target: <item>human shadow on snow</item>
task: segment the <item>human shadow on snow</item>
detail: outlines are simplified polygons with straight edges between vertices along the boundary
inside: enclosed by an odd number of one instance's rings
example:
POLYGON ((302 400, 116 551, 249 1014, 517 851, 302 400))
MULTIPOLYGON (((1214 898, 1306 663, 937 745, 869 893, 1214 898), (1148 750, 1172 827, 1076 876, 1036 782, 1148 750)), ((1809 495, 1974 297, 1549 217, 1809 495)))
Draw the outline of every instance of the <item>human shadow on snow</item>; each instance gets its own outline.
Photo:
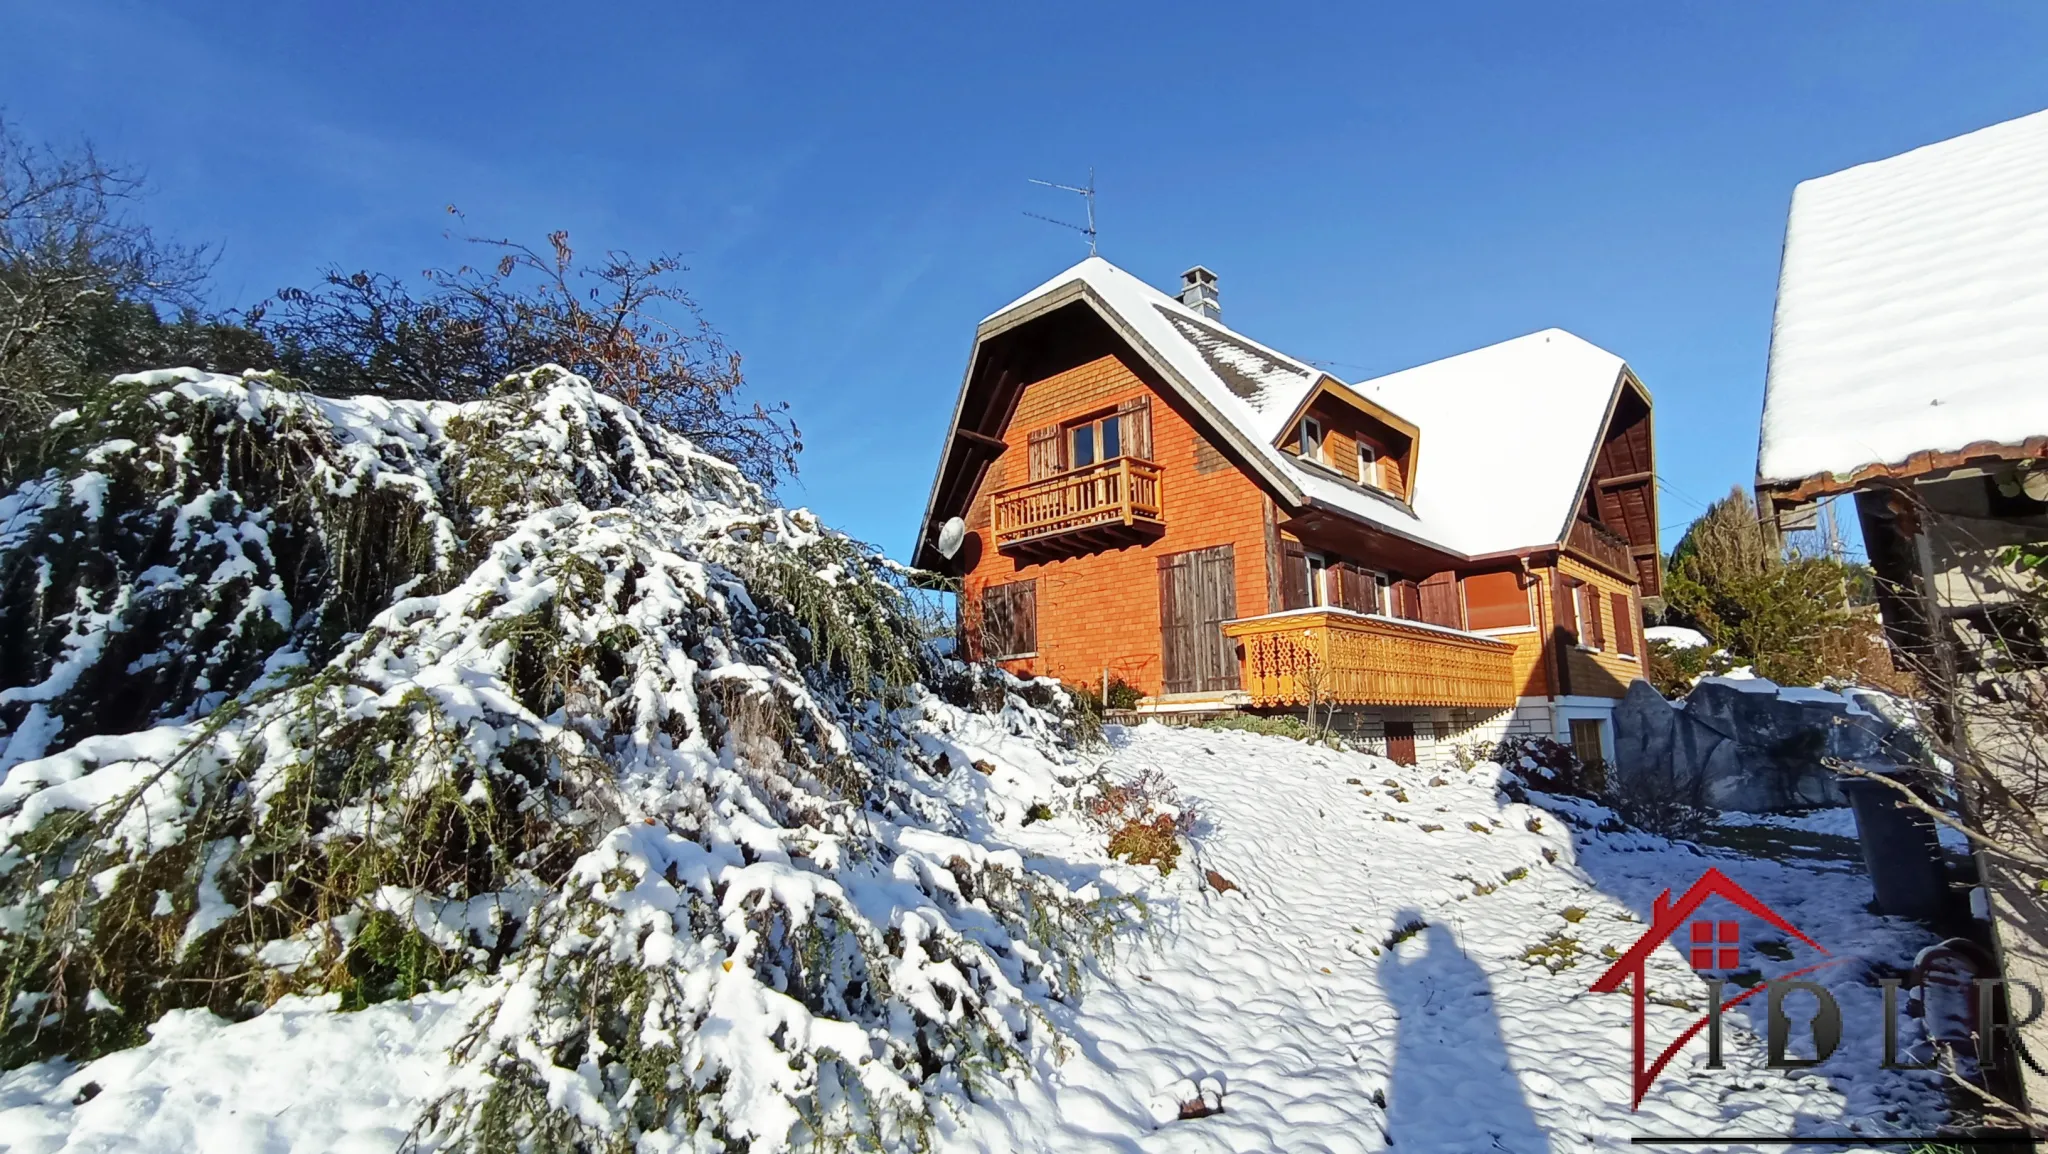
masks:
MULTIPOLYGON (((1507 1154, 1546 1154, 1553 1149, 1528 1103, 1510 1061, 1485 971, 1463 951, 1448 928, 1431 924, 1415 939, 1386 950, 1378 965, 1378 982, 1397 1013, 1397 1037, 1386 1110, 1388 1132, 1397 1149, 1420 1151, 1501 1151, 1507 1154)), ((1394 918, 1395 932, 1424 920, 1418 911, 1406 908, 1394 918)))

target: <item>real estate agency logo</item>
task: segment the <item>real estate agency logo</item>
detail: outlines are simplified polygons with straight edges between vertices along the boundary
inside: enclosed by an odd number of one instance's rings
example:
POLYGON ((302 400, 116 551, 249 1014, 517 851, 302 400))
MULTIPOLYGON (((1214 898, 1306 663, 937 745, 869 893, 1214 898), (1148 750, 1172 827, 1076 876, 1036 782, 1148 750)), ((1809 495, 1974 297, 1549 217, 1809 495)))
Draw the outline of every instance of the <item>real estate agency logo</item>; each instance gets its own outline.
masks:
MULTIPOLYGON (((1839 1046, 1843 1027, 1840 1006, 1828 989, 1809 976, 1843 961, 1720 871, 1711 867, 1675 902, 1667 888, 1654 900, 1652 926, 1591 985, 1592 993, 1613 993, 1628 985, 1632 996, 1634 1077, 1631 1109, 1636 1109, 1655 1080, 1675 1056, 1704 1029, 1708 1035, 1708 1069, 1722 1069, 1721 1014, 1762 993, 1766 999, 1768 1067, 1788 1069, 1814 1066, 1828 1059, 1839 1046), (1647 964, 1651 954, 1669 940, 1705 982, 1709 1009, 1652 1059, 1646 1051, 1647 964), (1743 963, 1742 922, 1732 918, 1699 915, 1708 903, 1718 899, 1818 952, 1822 960, 1750 985, 1725 1001, 1722 996, 1743 963), (1787 997, 1796 992, 1812 995, 1817 1006, 1811 1021, 1813 1058, 1790 1057, 1791 1021, 1783 1008, 1787 997)), ((1954 1016, 1962 1030, 1940 1040, 1960 1050, 1982 1053, 1986 1069, 1996 1062, 2000 1036, 2027 1065, 2040 1069, 2019 1043, 2019 1030, 2041 1016, 2043 998, 2031 985, 1968 972, 1947 983, 1962 1011, 1954 1016), (2032 1008, 2018 1021, 2001 1020, 1994 1003, 1998 988, 2007 985, 2025 992, 2032 1008)), ((1890 1069, 1934 1069, 1939 1062, 1901 1063, 1897 1057, 1898 978, 1881 979, 1883 991, 1883 1067, 1890 1069)))

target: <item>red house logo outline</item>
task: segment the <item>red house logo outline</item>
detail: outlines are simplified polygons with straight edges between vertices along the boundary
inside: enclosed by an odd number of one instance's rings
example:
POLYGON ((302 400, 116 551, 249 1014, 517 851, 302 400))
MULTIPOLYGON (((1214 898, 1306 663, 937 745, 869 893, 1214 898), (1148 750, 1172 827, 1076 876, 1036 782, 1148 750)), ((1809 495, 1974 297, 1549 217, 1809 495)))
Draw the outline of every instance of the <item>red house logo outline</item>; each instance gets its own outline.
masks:
MULTIPOLYGON (((1646 964, 1649 954, 1679 931, 1697 908, 1713 897, 1722 898, 1827 956, 1828 951, 1716 868, 1709 868, 1674 904, 1668 887, 1654 901, 1652 926, 1589 987, 1593 993, 1615 993, 1623 982, 1632 978, 1634 1079, 1631 1111, 1636 1109, 1650 1086, 1672 1058, 1708 1023, 1711 1015, 1701 1016, 1645 1068, 1645 1026, 1646 964)), ((1720 1009, 1727 1010, 1767 987, 1760 983, 1723 1003, 1720 1009)), ((1781 976, 1787 978, 1803 975, 1840 960, 1830 955, 1829 960, 1781 976)))

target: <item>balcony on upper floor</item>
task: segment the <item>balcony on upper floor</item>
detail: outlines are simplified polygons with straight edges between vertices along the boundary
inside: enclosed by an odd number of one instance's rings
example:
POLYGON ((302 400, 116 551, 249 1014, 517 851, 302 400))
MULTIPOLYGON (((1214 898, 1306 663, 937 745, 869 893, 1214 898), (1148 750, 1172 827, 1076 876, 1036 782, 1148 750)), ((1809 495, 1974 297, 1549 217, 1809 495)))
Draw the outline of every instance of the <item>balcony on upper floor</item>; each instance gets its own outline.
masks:
POLYGON ((1243 648, 1241 686, 1256 707, 1300 707, 1313 701, 1322 704, 1507 709, 1517 701, 1512 645, 1490 637, 1419 623, 1341 610, 1320 609, 1263 615, 1224 623, 1224 634, 1243 648))
POLYGON ((992 499, 992 525, 997 550, 1020 560, 1040 560, 1059 555, 1148 541, 1164 533, 1160 466, 1148 460, 1122 456, 995 492, 992 499))
POLYGON ((1633 561, 1629 542, 1606 526, 1580 516, 1573 520, 1566 539, 1566 548, 1586 561, 1607 570, 1617 576, 1633 579, 1637 576, 1637 568, 1633 561))

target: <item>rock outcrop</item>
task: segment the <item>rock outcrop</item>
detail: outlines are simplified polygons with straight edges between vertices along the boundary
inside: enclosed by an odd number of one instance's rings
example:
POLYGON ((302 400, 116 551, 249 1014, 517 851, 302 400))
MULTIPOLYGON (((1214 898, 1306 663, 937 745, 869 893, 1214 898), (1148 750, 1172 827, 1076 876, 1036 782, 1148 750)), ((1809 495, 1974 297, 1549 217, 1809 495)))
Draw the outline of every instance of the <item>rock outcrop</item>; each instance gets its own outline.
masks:
POLYGON ((1826 760, 1837 759, 1878 768, 1915 761, 1912 739, 1893 723, 1844 696, 1820 690, 1782 688, 1762 679, 1709 678, 1702 681, 1682 702, 1669 702, 1647 682, 1637 681, 1615 712, 1615 783, 1619 790, 1723 810, 1770 812, 1847 804, 1826 760))

